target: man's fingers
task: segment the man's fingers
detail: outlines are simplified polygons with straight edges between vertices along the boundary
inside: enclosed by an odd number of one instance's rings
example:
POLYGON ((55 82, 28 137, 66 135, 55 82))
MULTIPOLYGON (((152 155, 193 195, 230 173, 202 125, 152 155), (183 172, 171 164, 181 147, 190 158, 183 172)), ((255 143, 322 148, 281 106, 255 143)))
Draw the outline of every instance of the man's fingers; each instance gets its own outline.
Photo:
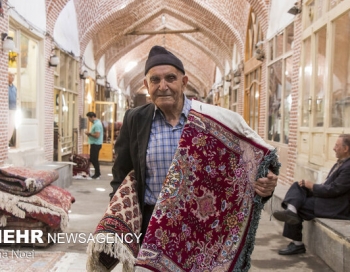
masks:
POLYGON ((255 184, 254 188, 256 193, 261 196, 263 197, 270 196, 272 194, 274 187, 266 187, 256 184, 255 184))

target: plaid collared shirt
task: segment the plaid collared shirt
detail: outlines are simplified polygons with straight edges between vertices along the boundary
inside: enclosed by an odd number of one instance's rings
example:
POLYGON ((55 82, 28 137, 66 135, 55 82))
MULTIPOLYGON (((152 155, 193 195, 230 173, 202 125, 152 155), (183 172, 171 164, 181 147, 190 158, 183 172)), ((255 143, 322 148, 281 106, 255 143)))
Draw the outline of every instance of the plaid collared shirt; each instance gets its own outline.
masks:
POLYGON ((167 122, 162 112, 156 107, 151 129, 151 132, 148 144, 146 158, 146 180, 145 203, 153 206, 156 202, 162 187, 162 185, 172 161, 188 115, 191 108, 191 101, 185 97, 184 106, 180 118, 179 123, 174 127, 167 122))

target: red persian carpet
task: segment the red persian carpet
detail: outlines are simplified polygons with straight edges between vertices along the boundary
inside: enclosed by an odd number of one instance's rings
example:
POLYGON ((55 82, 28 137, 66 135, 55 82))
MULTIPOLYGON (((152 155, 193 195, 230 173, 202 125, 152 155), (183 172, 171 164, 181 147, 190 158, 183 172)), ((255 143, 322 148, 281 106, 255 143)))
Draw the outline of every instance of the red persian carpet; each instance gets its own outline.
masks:
POLYGON ((257 178, 266 176, 269 168, 277 175, 280 165, 274 148, 266 144, 245 122, 242 117, 231 111, 192 100, 192 108, 182 134, 176 153, 166 177, 138 256, 135 271, 192 271, 201 272, 248 271, 250 267, 250 256, 254 248, 255 236, 258 225, 263 204, 261 197, 256 195, 253 186, 257 178))
POLYGON ((36 194, 28 197, 15 195, 0 191, 0 226, 5 227, 7 224, 7 217, 26 218, 30 218, 46 224, 52 229, 57 229, 64 230, 68 223, 68 211, 75 200, 73 196, 67 191, 59 187, 53 185, 49 185, 36 194))
POLYGON ((59 176, 57 170, 37 170, 21 167, 7 167, 5 168, 0 168, 0 190, 6 192, 17 195, 25 196, 29 196, 35 194, 40 191, 46 186, 57 180, 59 176))
POLYGON ((120 186, 111 200, 106 211, 93 234, 97 241, 109 236, 114 239, 105 239, 105 242, 99 243, 90 242, 87 251, 88 255, 87 264, 87 271, 111 271, 119 262, 123 262, 123 271, 133 271, 134 264, 139 250, 139 244, 137 239, 140 233, 142 218, 140 211, 135 185, 136 183, 133 170, 125 179, 120 186), (124 236, 136 233, 137 237, 124 236))
POLYGON ((75 176, 79 175, 82 176, 84 175, 89 176, 90 172, 90 155, 88 154, 74 154, 68 159, 76 164, 73 167, 73 175, 75 176))

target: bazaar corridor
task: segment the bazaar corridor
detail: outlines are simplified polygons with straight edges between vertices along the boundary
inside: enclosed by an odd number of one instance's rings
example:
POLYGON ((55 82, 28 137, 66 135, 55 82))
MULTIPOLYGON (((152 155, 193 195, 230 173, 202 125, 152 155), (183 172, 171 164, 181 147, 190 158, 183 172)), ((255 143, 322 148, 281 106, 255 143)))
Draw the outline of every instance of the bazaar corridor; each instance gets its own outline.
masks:
MULTIPOLYGON (((31 238, 38 236, 35 230, 89 238, 103 215, 114 215, 122 210, 125 221, 121 224, 117 215, 112 219, 126 229, 138 232, 143 219, 151 215, 161 195, 163 180, 177 151, 182 157, 188 179, 171 179, 170 191, 176 195, 171 211, 157 207, 157 229, 146 238, 153 239, 153 249, 145 248, 145 254, 154 258, 160 245, 164 253, 157 261, 141 256, 142 265, 166 266, 178 262, 182 269, 193 267, 231 270, 231 261, 240 268, 246 266, 253 250, 251 271, 350 271, 350 209, 347 164, 350 159, 350 107, 350 0, 84 0, 0 0, 0 110, 2 118, 0 130, 0 271, 86 271, 87 242, 67 240, 67 236, 45 248, 20 248, 20 242, 10 247, 4 245, 13 231, 30 230, 31 238), (286 194, 297 182, 310 197, 314 197, 313 188, 321 188, 322 201, 312 207, 312 220, 304 219, 292 204, 279 214, 284 221, 288 212, 294 221, 297 235, 289 245, 282 224, 271 215, 279 209, 286 194), (133 205, 114 203, 105 214, 111 191, 111 169, 115 161, 114 189, 134 169, 138 182, 129 177, 131 193, 126 196, 133 205), (263 206, 259 196, 269 197, 275 188, 274 194, 265 206, 259 224, 259 213, 263 206), (93 179, 79 179, 72 169, 75 162, 80 172, 93 179), (189 188, 175 190, 180 180, 186 180, 189 188), (193 208, 196 219, 183 220, 193 208), (339 179, 328 179, 345 170, 339 179), (193 158, 182 150, 193 150, 193 158), (290 256, 279 255, 285 248, 290 256), (340 205, 325 204, 330 199, 340 205), (317 207, 328 214, 315 213, 317 207), (90 159, 96 172, 90 172, 90 159), (167 243, 169 236, 177 242, 167 243), (181 252, 174 252, 174 243, 181 252), (257 225, 258 231, 254 245, 254 237, 257 225), (102 164, 99 174, 98 161, 102 164)), ((117 248, 125 262, 138 253, 138 246, 121 247, 116 243, 93 248, 103 251, 100 260, 106 268, 113 260, 103 255, 117 248)), ((120 264, 114 271, 123 271, 120 264)))

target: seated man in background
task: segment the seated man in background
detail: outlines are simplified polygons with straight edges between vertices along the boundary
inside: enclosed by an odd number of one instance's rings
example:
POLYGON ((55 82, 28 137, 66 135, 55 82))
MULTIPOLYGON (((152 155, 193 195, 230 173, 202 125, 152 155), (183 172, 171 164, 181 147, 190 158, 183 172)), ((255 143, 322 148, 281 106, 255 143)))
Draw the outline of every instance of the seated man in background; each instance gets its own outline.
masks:
POLYGON ((341 134, 337 140, 333 149, 338 160, 332 168, 323 184, 316 184, 307 180, 302 180, 293 184, 288 191, 281 205, 285 210, 281 211, 276 211, 272 214, 277 220, 285 222, 283 232, 283 236, 293 240, 286 248, 279 251, 279 255, 290 255, 294 254, 305 253, 306 249, 302 241, 302 220, 311 220, 316 217, 338 219, 350 219, 350 207, 349 203, 350 199, 350 134, 341 134))

